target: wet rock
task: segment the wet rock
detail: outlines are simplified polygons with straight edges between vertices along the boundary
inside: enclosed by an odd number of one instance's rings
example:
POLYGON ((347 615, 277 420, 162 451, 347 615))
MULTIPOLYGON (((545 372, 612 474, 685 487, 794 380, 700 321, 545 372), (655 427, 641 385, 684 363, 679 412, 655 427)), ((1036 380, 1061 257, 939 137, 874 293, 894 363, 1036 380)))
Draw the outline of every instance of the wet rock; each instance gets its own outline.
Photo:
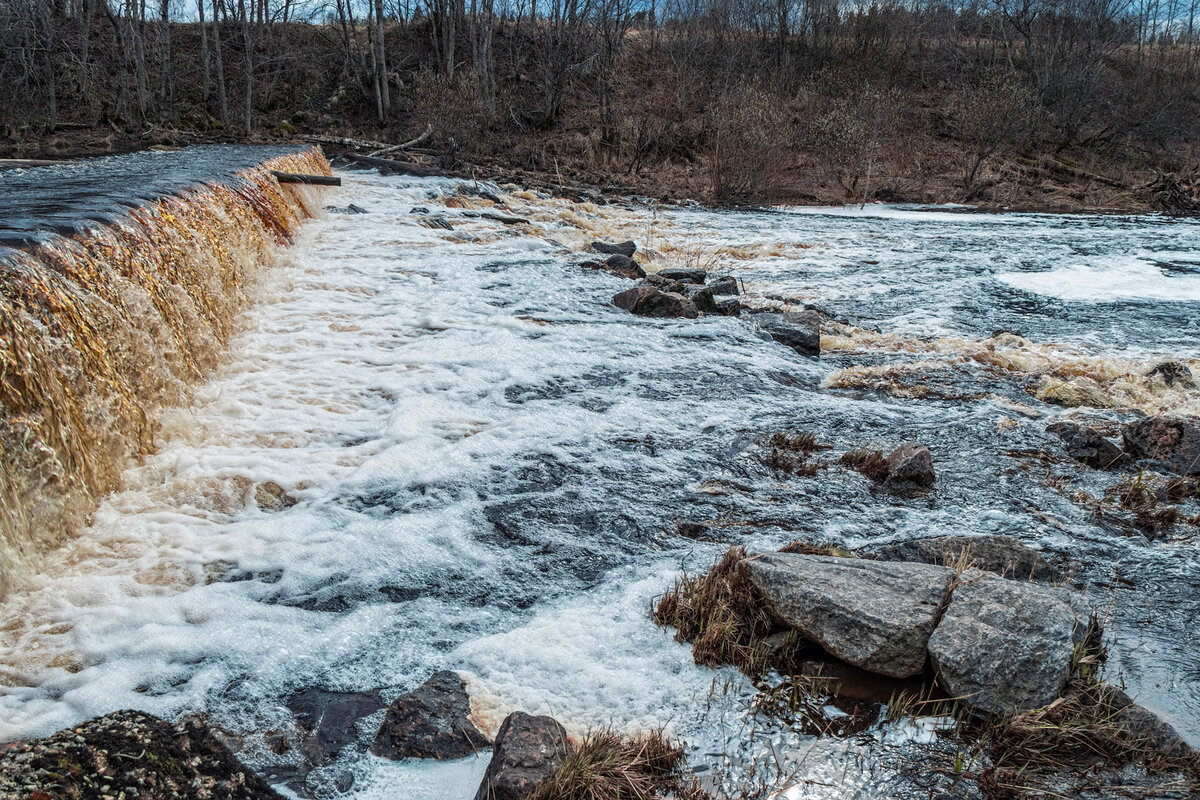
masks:
POLYGON ((337 692, 314 687, 293 694, 285 700, 303 734, 300 745, 310 768, 322 766, 336 758, 343 748, 357 741, 356 721, 383 708, 384 704, 377 690, 369 692, 337 692))
POLYGON ((1032 583, 1010 580, 972 568, 963 573, 937 628, 929 638, 928 650, 940 684, 952 696, 961 697, 967 706, 984 714, 1002 714, 1043 707, 1059 697, 1067 680, 1076 645, 1083 641, 1089 621, 1074 609, 1065 591, 1032 583))
POLYGON ((885 457, 886 473, 882 481, 885 487, 896 489, 908 489, 931 486, 936 478, 931 454, 928 448, 915 442, 908 442, 899 446, 885 457))
POLYGON ((723 276, 712 281, 709 285, 714 295, 740 295, 737 279, 731 276, 723 276))
POLYGON ((284 510, 295 505, 298 501, 293 497, 279 484, 272 480, 256 485, 254 493, 256 503, 260 509, 273 512, 284 510))
POLYGON ((1058 571, 1036 551, 1010 536, 1000 535, 977 536, 945 536, 894 543, 865 550, 869 554, 888 560, 907 561, 945 565, 953 565, 965 557, 968 563, 979 569, 998 573, 1011 578, 1053 582, 1059 578, 1058 571))
POLYGON ((607 255, 621 255, 630 258, 635 254, 637 247, 633 241, 629 240, 621 243, 609 243, 598 241, 593 241, 589 248, 594 252, 607 255))
POLYGON ((454 230, 452 223, 443 216, 436 215, 434 216, 427 216, 420 221, 421 225, 433 229, 437 229, 454 230))
POLYGON ((352 203, 344 207, 328 206, 324 207, 328 212, 337 214, 354 215, 370 213, 367 210, 352 203))
POLYGON ((847 558, 786 553, 773 553, 747 558, 745 564, 750 578, 775 620, 823 646, 832 655, 869 671, 898 678, 914 675, 923 669, 926 659, 926 645, 956 573, 949 568, 926 564, 882 562, 847 558))
POLYGON ((656 273, 661 277, 669 280, 700 285, 705 283, 707 276, 707 272, 702 269, 676 268, 665 268, 656 273))
POLYGON ((730 298, 716 302, 716 313, 725 316, 738 316, 742 310, 742 305, 736 298, 730 298))
POLYGON ((807 310, 798 312, 774 313, 761 313, 755 315, 754 320, 757 328, 765 337, 790 347, 805 356, 818 356, 820 352, 821 317, 817 312, 807 310))
POLYGON ((0 797, 65 800, 88 800, 104 798, 174 798, 178 800, 283 800, 266 781, 249 771, 205 725, 193 719, 174 725, 144 712, 126 710, 105 715, 45 738, 15 742, 0 748, 0 797))
POLYGON ((1068 456, 1086 465, 1102 469, 1117 466, 1125 460, 1125 455, 1119 447, 1105 438, 1097 431, 1091 427, 1070 421, 1060 421, 1049 425, 1046 430, 1058 437, 1064 442, 1064 449, 1068 456))
POLYGON ((389 759, 422 758, 449 760, 467 757, 488 746, 489 742, 470 719, 470 701, 463 678, 453 671, 440 671, 434 674, 412 693, 397 698, 389 707, 384 720, 370 748, 372 754, 389 759))
POLYGON ((530 715, 516 711, 504 720, 495 741, 492 758, 474 800, 521 800, 536 790, 546 778, 550 776, 570 753, 570 747, 564 727, 551 717, 530 715))
POLYGON ((1200 387, 1193 373, 1187 365, 1178 361, 1166 361, 1157 365, 1148 372, 1146 376, 1149 381, 1160 377, 1167 386, 1177 386, 1183 389, 1195 389, 1200 387))
POLYGON ((696 285, 686 285, 683 294, 691 300, 701 312, 711 314, 719 314, 720 310, 716 303, 710 288, 696 285))
POLYGON ((1190 753, 1192 749, 1182 738, 1175 728, 1148 709, 1136 703, 1122 690, 1111 687, 1109 701, 1112 707, 1117 710, 1114 719, 1128 735, 1166 756, 1184 756, 1190 753))
POLYGON ((694 302, 680 294, 662 291, 652 286, 643 285, 615 294, 612 302, 620 308, 640 316, 663 318, 698 318, 699 311, 694 302))
POLYGON ((1157 416, 1130 423, 1123 429, 1123 439, 1126 451, 1135 458, 1152 460, 1167 470, 1186 476, 1200 476, 1200 421, 1175 417, 1157 416))
POLYGON ((623 255, 616 254, 608 257, 604 262, 608 271, 628 277, 643 278, 646 274, 644 269, 635 261, 631 258, 623 255))

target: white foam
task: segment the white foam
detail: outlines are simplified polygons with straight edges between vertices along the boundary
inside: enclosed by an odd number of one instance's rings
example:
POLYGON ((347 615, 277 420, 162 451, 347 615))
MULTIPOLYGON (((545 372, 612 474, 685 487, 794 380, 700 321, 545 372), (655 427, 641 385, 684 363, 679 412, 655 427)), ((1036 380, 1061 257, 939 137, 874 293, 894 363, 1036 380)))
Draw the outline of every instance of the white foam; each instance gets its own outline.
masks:
POLYGON ((1200 302, 1200 274, 1173 274, 1143 259, 1129 259, 1102 266, 1079 264, 1064 266, 1041 272, 1010 272, 998 274, 996 279, 1019 290, 1069 301, 1099 303, 1120 300, 1152 300, 1176 302, 1200 302))

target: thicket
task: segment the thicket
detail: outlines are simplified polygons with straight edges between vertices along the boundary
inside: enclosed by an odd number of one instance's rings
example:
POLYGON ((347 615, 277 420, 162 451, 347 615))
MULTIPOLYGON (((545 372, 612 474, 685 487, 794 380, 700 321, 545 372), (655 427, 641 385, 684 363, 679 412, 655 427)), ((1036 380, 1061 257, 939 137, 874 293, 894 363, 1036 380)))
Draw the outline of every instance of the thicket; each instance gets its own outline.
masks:
POLYGON ((1197 165, 1196 119, 1200 118, 1200 0, 966 0, 859 3, 846 0, 520 0, 311 0, 9 0, 0 6, 0 134, 12 152, 29 152, 76 128, 108 136, 112 147, 131 147, 167 132, 212 138, 285 137, 297 133, 332 133, 401 142, 433 124, 431 145, 444 162, 458 159, 626 185, 678 187, 723 202, 842 197, 849 199, 997 199, 997 186, 1058 180, 1123 190, 1159 171, 1188 172, 1197 165))

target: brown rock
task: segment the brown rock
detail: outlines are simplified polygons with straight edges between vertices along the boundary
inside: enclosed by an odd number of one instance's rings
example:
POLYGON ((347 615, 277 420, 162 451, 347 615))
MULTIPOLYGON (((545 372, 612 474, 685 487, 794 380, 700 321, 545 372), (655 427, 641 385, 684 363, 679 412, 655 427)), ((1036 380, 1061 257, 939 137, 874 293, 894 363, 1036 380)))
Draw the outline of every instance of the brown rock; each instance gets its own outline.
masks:
POLYGON ((495 741, 492 758, 474 800, 522 800, 537 789, 558 767, 570 752, 570 746, 565 729, 551 717, 530 715, 516 711, 505 719, 495 741))
POLYGON ((395 760, 410 758, 428 758, 438 760, 451 760, 469 756, 488 745, 487 739, 470 720, 470 701, 462 677, 451 671, 438 671, 412 693, 399 697, 391 704, 370 749, 374 755, 395 760))

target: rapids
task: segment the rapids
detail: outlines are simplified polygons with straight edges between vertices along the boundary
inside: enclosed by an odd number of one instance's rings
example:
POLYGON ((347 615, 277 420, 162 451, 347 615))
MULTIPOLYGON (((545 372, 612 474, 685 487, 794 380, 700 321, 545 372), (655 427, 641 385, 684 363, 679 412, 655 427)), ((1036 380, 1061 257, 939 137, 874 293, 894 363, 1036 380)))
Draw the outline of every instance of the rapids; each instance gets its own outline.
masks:
MULTIPOLYGON (((104 500, 91 525, 5 601, 0 643, 0 739, 39 735, 126 706, 170 717, 202 712, 239 742, 242 757, 283 783, 296 756, 268 742, 293 735, 287 699, 299 690, 380 691, 387 701, 444 667, 468 674, 477 718, 493 729, 510 710, 551 713, 576 733, 604 724, 626 729, 661 725, 688 742, 690 764, 719 785, 792 776, 788 799, 930 797, 908 777, 913 759, 947 760, 925 723, 879 723, 864 740, 816 739, 751 718, 744 678, 692 665, 690 650, 649 621, 650 605, 682 569, 705 569, 732 540, 763 549, 797 538, 859 545, 937 534, 1007 533, 1078 564, 1073 580, 1109 613, 1111 667, 1133 694, 1200 745, 1200 675, 1193 642, 1200 613, 1200 558, 1186 526, 1153 541, 1093 515, 1011 450, 1055 447, 1044 426, 1069 410, 1036 399, 1037 380, 1062 372, 1120 392, 1121 404, 1088 413, 1115 422, 1142 406, 1192 409, 1196 395, 1142 384, 1155 358, 1200 358, 1200 223, 1152 218, 986 215, 890 208, 731 211, 576 204, 516 191, 508 205, 530 223, 510 226, 468 214, 488 204, 456 192, 457 182, 349 173, 321 202, 366 207, 366 215, 325 214, 307 223, 260 285, 222 364, 187 405, 163 412, 155 452, 124 473, 125 488, 104 500), (576 267, 591 238, 633 238, 660 263, 700 265, 738 275, 760 303, 812 302, 845 321, 819 361, 758 338, 744 319, 650 320, 629 316, 608 301, 627 281, 576 267), (811 479, 776 475, 758 461, 762 437, 779 430, 809 430, 839 451, 916 439, 933 447, 940 482, 927 497, 896 498, 876 493, 860 475, 832 466, 811 479), (675 520, 717 520, 715 543, 679 537, 675 520), (838 382, 848 369, 883 367, 879 386, 838 382), (275 483, 299 502, 274 510, 259 489, 275 483), (424 227, 420 206, 453 221, 454 231, 424 227), (998 328, 1021 334, 997 349, 985 343, 998 328)), ((390 763, 350 749, 288 790, 318 796, 435 798, 472 796, 486 759, 440 764, 390 763)), ((1062 479, 1099 495, 1115 478, 1075 465, 1054 465, 1062 479)), ((366 742, 381 718, 377 712, 358 726, 366 742)))

